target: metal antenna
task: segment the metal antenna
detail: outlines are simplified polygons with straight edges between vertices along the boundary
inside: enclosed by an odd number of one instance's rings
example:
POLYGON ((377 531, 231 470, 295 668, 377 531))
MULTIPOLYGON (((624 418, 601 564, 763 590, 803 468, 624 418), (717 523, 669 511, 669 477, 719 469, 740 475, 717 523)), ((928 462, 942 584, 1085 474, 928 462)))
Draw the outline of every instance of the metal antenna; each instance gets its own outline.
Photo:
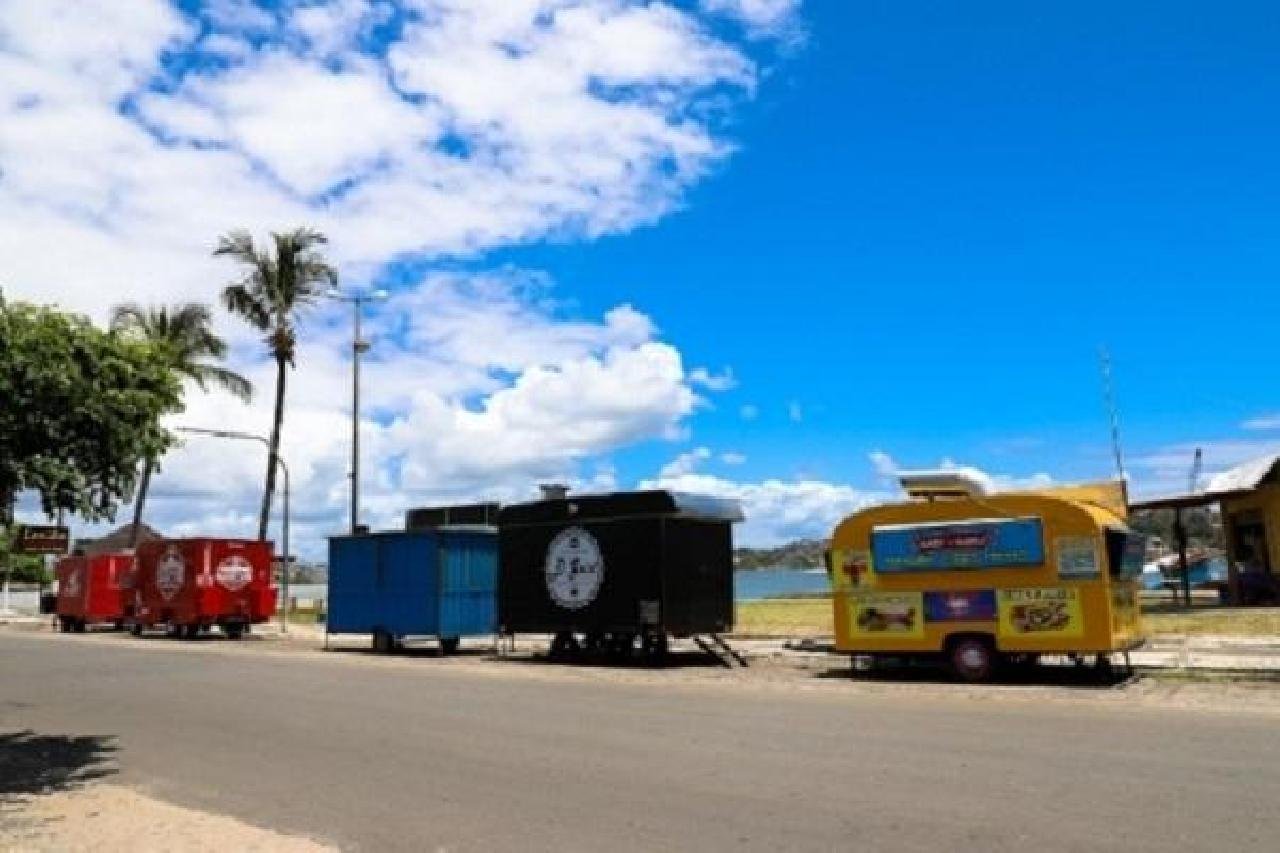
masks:
POLYGON ((1100 356, 1105 402, 1108 410, 1110 421, 1111 439, 1117 475, 1121 481, 1127 480, 1123 459, 1123 455, 1120 437, 1119 422, 1114 396, 1110 354, 1103 345, 1100 349, 1100 356))

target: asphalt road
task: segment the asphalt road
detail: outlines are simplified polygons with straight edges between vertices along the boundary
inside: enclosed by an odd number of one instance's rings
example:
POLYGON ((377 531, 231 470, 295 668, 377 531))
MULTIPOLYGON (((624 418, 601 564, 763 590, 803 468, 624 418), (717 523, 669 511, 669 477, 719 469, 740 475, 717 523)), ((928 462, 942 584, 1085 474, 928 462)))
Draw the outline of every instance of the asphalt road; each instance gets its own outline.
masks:
POLYGON ((30 729, 40 736, 99 737, 114 745, 115 780, 183 805, 224 813, 257 825, 366 850, 953 850, 1275 850, 1280 834, 1280 721, 1275 717, 1055 701, 1015 702, 858 689, 782 690, 732 684, 619 683, 515 663, 467 667, 418 658, 390 663, 355 654, 256 654, 251 646, 216 641, 185 646, 174 641, 0 633, 0 732, 30 729))

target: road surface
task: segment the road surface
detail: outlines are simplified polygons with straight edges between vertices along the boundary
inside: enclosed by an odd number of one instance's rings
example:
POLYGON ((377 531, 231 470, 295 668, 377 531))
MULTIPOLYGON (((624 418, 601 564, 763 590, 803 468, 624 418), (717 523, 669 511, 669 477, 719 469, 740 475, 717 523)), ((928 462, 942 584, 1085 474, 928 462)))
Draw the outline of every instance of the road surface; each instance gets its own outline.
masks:
POLYGON ((979 850, 1273 850, 1280 835, 1280 719, 1268 715, 1153 708, 1119 702, 1017 701, 906 690, 872 692, 854 683, 824 683, 820 689, 771 689, 726 682, 630 682, 530 663, 455 665, 421 658, 388 662, 357 654, 279 653, 222 641, 186 644, 161 639, 0 633, 0 733, 29 730, 39 737, 91 738, 109 748, 108 779, 176 804, 230 816, 254 825, 363 850, 979 850))

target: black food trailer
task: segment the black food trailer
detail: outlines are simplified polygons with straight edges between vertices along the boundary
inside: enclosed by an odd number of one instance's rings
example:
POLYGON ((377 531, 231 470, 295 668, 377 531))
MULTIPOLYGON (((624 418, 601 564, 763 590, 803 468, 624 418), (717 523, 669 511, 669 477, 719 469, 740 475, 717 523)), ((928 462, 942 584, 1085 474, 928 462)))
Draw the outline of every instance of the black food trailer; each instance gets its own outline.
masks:
POLYGON ((665 654, 668 636, 716 635, 733 627, 734 591, 732 524, 743 519, 740 507, 735 501, 664 491, 643 491, 600 495, 571 496, 503 507, 499 514, 499 580, 498 623, 501 634, 537 633, 554 635, 552 656, 568 656, 580 651, 605 652, 621 658, 641 654, 655 659, 665 654))

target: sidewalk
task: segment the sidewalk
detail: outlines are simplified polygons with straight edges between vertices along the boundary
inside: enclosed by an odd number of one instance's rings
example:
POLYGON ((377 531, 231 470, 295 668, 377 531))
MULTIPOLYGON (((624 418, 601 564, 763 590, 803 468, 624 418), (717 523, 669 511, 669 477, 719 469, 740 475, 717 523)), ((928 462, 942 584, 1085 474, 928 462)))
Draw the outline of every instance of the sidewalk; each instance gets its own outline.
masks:
MULTIPOLYGON (((1149 640, 1143 647, 1130 653, 1131 662, 1138 669, 1161 671, 1260 675, 1268 677, 1280 675, 1280 637, 1235 637, 1204 635, 1159 635, 1149 640)), ((753 637, 731 640, 732 644, 748 657, 769 655, 772 650, 783 649, 792 654, 832 654, 834 640, 830 637, 798 639, 781 639, 753 637)))
MULTIPOLYGON (((1135 668, 1152 671, 1280 677, 1280 636, 1156 635, 1144 647, 1131 653, 1131 660, 1135 668)), ((797 637, 750 635, 730 635, 725 638, 732 647, 750 661, 817 666, 837 659, 832 636, 797 637)), ((265 640, 319 647, 326 641, 324 627, 310 624, 291 624, 286 635, 277 621, 253 626, 252 634, 265 640)), ((0 627, 12 630, 52 630, 51 617, 26 614, 0 614, 0 627)), ((519 651, 535 652, 545 649, 550 639, 546 637, 521 636, 515 646, 519 651)), ((366 646, 369 639, 356 635, 333 635, 332 644, 338 647, 366 646)), ((694 650, 692 641, 675 641, 673 649, 694 650)), ((484 638, 468 640, 468 645, 483 644, 484 638)))

